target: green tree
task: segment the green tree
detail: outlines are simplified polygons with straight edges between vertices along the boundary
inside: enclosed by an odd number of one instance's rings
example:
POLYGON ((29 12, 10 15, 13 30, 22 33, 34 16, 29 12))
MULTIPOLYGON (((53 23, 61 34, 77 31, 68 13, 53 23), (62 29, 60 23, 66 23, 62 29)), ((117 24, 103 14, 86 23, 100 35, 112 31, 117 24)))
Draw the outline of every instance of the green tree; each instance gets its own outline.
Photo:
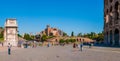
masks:
POLYGON ((0 42, 4 42, 4 38, 0 38, 0 42))
POLYGON ((65 42, 67 44, 71 41, 68 39, 66 39, 65 42))
POLYGON ((80 33, 76 36, 81 37, 82 37, 82 33, 80 33))
POLYGON ((32 37, 30 38, 34 40, 35 36, 33 35, 29 36, 32 37))
POLYGON ((4 42, 4 34, 3 36, 4 31, 1 31, 0 36, 0 42, 4 42))
POLYGON ((98 33, 98 36, 96 41, 101 42, 103 42, 104 38, 103 31, 102 33, 98 33))
POLYGON ((59 43, 64 43, 66 41, 64 39, 60 39, 59 43))
POLYGON ((24 37, 24 39, 29 40, 27 41, 31 40, 32 40, 32 39, 29 34, 25 34, 24 37))
POLYGON ((0 38, 3 38, 3 36, 4 35, 0 34, 0 38))
POLYGON ((36 41, 41 41, 41 35, 39 34, 37 35, 36 36, 35 34, 34 39, 36 39, 36 41))
POLYGON ((3 28, 4 27, 0 27, 2 30, 3 28))
POLYGON ((92 32, 90 33, 84 34, 83 36, 97 41, 98 42, 102 42, 104 38, 103 32, 98 33, 92 32))
POLYGON ((63 32, 63 36, 68 36, 67 33, 63 32))
POLYGON ((3 34, 4 32, 3 30, 0 34, 0 38, 3 38, 3 34))
POLYGON ((46 41, 48 37, 46 36, 48 35, 43 35, 41 38, 42 43, 43 42, 46 41))
POLYGON ((75 36, 74 35, 74 32, 72 30, 71 37, 75 36))
POLYGON ((73 39, 69 39, 68 38, 69 42, 73 43, 77 40, 73 39))
POLYGON ((22 37, 19 33, 18 36, 18 37, 22 37))

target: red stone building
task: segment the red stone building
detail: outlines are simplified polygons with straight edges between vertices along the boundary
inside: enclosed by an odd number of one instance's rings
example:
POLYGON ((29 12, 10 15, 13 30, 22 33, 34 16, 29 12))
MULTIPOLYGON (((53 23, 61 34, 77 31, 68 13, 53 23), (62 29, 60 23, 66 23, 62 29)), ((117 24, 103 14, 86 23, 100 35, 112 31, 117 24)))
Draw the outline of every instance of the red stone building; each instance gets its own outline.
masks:
POLYGON ((63 32, 60 30, 56 28, 53 28, 48 25, 47 25, 46 29, 40 33, 43 35, 43 34, 49 36, 63 36, 63 32))

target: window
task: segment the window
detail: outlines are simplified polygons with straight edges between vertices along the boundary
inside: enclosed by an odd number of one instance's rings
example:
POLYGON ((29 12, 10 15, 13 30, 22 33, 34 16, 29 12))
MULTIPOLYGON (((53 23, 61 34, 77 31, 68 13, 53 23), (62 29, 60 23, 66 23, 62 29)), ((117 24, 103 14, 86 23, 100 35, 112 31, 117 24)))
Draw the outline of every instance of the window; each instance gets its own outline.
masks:
POLYGON ((119 2, 116 2, 115 5, 115 10, 118 10, 119 2))
POLYGON ((113 0, 110 0, 110 2, 111 4, 113 0))
POLYGON ((115 7, 116 19, 119 19, 119 14, 118 9, 119 11, 118 6, 119 8, 119 3, 118 0, 115 4, 115 7))
POLYGON ((110 12, 112 12, 112 5, 110 8, 110 12))

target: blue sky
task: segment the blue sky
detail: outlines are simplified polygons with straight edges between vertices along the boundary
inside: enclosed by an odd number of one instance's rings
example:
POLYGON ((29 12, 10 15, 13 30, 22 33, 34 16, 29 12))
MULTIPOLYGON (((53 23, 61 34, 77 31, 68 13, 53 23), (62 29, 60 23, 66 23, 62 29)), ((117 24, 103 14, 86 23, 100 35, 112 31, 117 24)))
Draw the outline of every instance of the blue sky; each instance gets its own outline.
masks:
POLYGON ((6 18, 16 18, 19 26, 19 32, 20 34, 25 33, 33 32, 34 33, 39 32, 45 29, 47 24, 51 25, 51 27, 55 27, 60 29, 68 33, 69 35, 73 30, 75 34, 76 34, 80 32, 84 33, 93 32, 97 32, 97 33, 102 31, 103 29, 103 0, 0 0, 0 26, 4 26, 4 25, 6 18))

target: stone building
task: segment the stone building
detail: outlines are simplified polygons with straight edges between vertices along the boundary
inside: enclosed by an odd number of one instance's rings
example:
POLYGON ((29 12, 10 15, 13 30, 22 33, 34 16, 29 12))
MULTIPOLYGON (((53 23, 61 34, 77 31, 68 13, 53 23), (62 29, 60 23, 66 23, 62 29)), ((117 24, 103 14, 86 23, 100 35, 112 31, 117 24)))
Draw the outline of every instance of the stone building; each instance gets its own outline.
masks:
POLYGON ((63 36, 63 32, 60 30, 56 28, 51 28, 48 24, 46 28, 46 29, 40 33, 47 35, 48 36, 63 36))
POLYGON ((4 46, 7 46, 9 42, 12 46, 17 46, 18 42, 18 34, 17 36, 18 32, 18 28, 17 30, 18 26, 16 20, 17 19, 7 19, 5 23, 4 35, 4 39, 5 43, 4 41, 4 46))
POLYGON ((104 0, 104 38, 105 44, 113 46, 120 46, 120 0, 104 0))

